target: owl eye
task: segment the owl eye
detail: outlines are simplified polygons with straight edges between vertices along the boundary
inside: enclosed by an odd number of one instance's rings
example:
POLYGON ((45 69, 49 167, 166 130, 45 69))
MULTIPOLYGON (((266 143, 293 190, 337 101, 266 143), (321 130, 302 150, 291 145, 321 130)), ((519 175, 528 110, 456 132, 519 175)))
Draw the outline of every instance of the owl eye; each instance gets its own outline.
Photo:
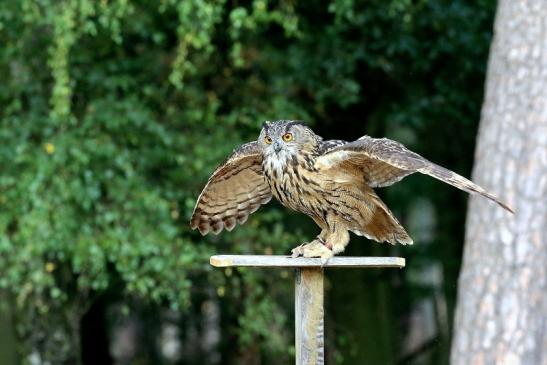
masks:
POLYGON ((272 142, 272 138, 268 136, 266 136, 265 135, 264 140, 266 144, 271 144, 272 142))
POLYGON ((285 142, 288 142, 293 140, 293 134, 291 133, 287 133, 283 135, 282 138, 285 142))

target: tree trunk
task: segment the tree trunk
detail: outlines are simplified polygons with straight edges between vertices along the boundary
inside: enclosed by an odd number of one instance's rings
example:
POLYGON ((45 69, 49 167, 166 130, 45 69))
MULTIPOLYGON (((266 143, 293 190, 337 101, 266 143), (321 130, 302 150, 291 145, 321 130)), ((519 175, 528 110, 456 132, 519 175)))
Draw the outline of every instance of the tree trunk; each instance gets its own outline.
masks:
POLYGON ((498 194, 517 212, 513 216, 482 198, 473 197, 470 202, 466 228, 464 261, 459 283, 459 296, 456 315, 454 340, 451 355, 452 365, 487 365, 491 364, 516 365, 547 365, 547 0, 499 0, 487 74, 486 92, 478 138, 473 177, 477 183, 498 194))

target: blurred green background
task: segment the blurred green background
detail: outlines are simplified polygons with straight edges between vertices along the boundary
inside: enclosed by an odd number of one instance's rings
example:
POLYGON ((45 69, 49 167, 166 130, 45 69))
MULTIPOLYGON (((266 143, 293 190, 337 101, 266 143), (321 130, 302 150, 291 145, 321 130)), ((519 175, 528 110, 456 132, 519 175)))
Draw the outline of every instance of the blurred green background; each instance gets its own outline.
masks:
MULTIPOLYGON (((0 357, 2 364, 288 364, 294 361, 292 273, 288 271, 211 269, 208 256, 219 253, 282 254, 319 231, 311 219, 270 203, 231 233, 204 237, 190 230, 188 222, 195 200, 213 169, 239 144, 257 138, 263 120, 304 119, 323 137, 353 140, 364 134, 394 138, 434 161, 469 177, 482 97, 484 76, 495 8, 495 0, 417 0, 253 1, 5 0, 0 5, 0 357)), ((406 247, 375 243, 353 236, 347 255, 399 255, 407 258, 406 269, 328 271, 327 278, 327 364, 447 364, 457 280, 461 260, 466 194, 423 176, 414 176, 379 192, 414 238, 415 245, 406 247)))

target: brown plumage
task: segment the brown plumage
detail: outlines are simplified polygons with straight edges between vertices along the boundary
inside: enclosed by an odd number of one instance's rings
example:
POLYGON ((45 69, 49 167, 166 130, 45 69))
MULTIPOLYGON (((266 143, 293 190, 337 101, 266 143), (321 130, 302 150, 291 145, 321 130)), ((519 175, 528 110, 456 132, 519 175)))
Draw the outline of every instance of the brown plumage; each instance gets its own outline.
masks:
POLYGON ((377 139, 365 136, 353 142, 335 140, 325 141, 302 123, 297 121, 265 122, 258 140, 240 146, 213 174, 199 197, 191 219, 191 229, 198 229, 204 235, 211 231, 217 235, 224 228, 231 230, 238 223, 243 224, 248 216, 270 200, 273 194, 284 206, 308 215, 320 226, 321 232, 313 242, 303 244, 292 250, 293 256, 321 257, 324 261, 343 250, 349 241, 349 231, 380 242, 412 244, 412 240, 391 212, 372 189, 390 185, 415 172, 426 174, 467 192, 480 194, 494 201, 512 213, 510 208, 493 195, 464 177, 431 162, 396 142, 385 138, 377 139))

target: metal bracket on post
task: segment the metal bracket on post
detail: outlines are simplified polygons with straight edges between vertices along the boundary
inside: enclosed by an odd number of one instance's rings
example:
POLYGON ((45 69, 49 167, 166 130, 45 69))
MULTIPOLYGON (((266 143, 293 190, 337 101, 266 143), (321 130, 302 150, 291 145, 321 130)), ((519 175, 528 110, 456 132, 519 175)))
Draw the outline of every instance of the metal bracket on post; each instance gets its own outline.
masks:
POLYGON ((276 268, 296 268, 295 283, 295 335, 296 365, 324 365, 324 268, 355 268, 388 267, 401 268, 405 266, 405 259, 398 257, 332 257, 325 265, 321 264, 320 258, 293 258, 285 256, 259 255, 217 255, 210 258, 211 265, 218 267, 253 267, 276 268))

